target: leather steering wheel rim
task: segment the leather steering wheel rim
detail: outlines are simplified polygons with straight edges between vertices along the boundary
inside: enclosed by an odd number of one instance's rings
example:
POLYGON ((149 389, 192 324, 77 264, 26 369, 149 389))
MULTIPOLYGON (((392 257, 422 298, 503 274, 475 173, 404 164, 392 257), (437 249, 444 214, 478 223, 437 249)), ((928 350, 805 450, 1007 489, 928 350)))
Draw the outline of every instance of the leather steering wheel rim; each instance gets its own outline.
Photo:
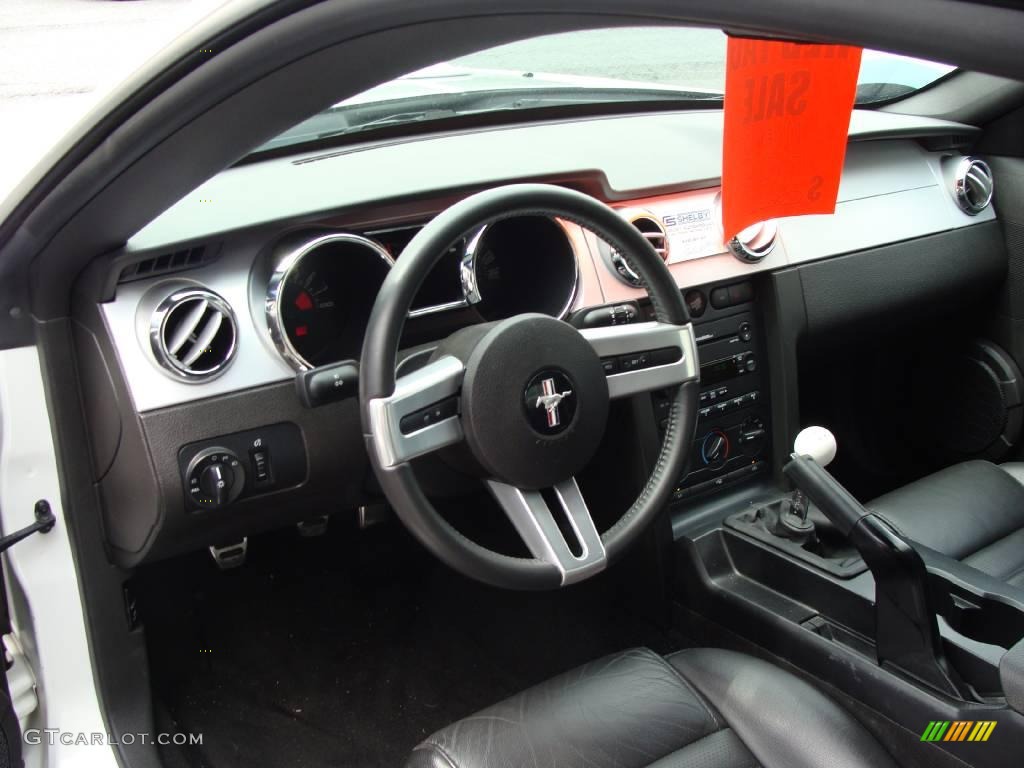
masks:
POLYGON ((424 494, 409 461, 387 462, 382 456, 383 431, 372 415, 374 402, 383 402, 396 392, 396 364, 402 330, 414 297, 436 262, 466 233, 507 218, 528 215, 556 217, 589 229, 622 254, 649 295, 657 322, 678 327, 691 341, 681 349, 691 375, 674 386, 663 442, 650 478, 634 503, 613 526, 599 536, 608 564, 618 558, 664 508, 684 467, 695 430, 699 387, 695 346, 688 311, 672 275, 646 238, 611 208, 587 195, 550 184, 515 184, 492 189, 468 197, 439 214, 412 239, 385 280, 372 309, 364 341, 360 370, 360 401, 363 429, 371 464, 384 493, 405 526, 434 555, 464 575, 498 587, 528 590, 551 589, 566 585, 565 573, 551 562, 536 558, 511 557, 488 549, 463 536, 439 514, 424 494))

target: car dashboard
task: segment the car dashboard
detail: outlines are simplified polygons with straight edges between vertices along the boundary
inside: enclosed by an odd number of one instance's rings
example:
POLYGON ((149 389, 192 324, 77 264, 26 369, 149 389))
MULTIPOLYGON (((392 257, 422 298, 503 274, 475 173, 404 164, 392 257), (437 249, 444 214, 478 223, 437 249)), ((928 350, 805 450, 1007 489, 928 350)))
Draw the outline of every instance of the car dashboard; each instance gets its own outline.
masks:
MULTIPOLYGON (((710 110, 579 119, 435 134, 246 162, 219 174, 143 229, 124 248, 97 259, 78 283, 75 332, 107 540, 113 560, 127 566, 193 549, 235 541, 251 533, 379 502, 368 465, 354 389, 363 336, 377 290, 419 228, 452 203, 479 189, 527 180, 579 188, 611 205, 645 234, 672 272, 695 321, 702 378, 700 417, 689 470, 678 481, 675 504, 773 470, 779 452, 772 424, 789 420, 787 373, 797 338, 821 337, 924 299, 952 299, 993 283, 1006 268, 992 206, 971 212, 955 194, 972 128, 959 124, 855 110, 835 215, 786 218, 763 223, 725 243, 721 227, 721 111, 710 110)), ((504 219, 464 235, 440 256, 408 314, 398 366, 399 376, 426 362, 436 342, 462 327, 526 312, 541 312, 582 327, 633 322, 650 317, 645 293, 621 256, 598 237, 570 221, 535 215, 504 219)), ((649 440, 656 440, 669 398, 656 394, 648 402, 649 440)), ((430 468, 435 493, 448 493, 461 482, 442 466, 430 468)), ((613 360, 608 366, 639 366, 642 360, 613 360)))

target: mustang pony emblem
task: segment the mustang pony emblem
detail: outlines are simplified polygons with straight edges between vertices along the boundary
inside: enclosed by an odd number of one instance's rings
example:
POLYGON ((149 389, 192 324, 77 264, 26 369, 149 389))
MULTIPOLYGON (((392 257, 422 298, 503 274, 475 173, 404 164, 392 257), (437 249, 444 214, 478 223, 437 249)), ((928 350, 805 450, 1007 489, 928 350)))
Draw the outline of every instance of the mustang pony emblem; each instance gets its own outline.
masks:
POLYGON ((535 408, 544 408, 546 412, 547 424, 551 428, 559 426, 561 422, 560 420, 559 405, 564 399, 572 394, 572 389, 559 393, 555 391, 555 380, 552 378, 546 378, 541 382, 543 394, 536 398, 535 408))

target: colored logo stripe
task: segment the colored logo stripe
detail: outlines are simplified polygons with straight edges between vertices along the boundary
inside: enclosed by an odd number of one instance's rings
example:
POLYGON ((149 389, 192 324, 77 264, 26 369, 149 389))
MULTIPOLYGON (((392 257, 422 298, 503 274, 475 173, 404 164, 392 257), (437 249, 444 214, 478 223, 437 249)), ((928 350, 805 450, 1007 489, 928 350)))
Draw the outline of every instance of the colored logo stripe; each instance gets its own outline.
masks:
POLYGON ((983 742, 989 739, 996 725, 996 721, 930 721, 921 737, 921 741, 929 742, 944 741, 968 741, 983 742))

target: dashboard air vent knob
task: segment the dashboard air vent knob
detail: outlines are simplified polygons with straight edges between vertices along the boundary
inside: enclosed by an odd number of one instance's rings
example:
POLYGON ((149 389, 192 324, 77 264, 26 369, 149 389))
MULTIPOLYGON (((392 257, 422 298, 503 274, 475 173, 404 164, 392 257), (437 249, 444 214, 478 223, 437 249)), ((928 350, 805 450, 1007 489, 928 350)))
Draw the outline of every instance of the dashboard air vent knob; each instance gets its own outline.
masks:
MULTIPOLYGON (((667 262, 669 254, 669 241, 666 230, 659 220, 647 212, 627 212, 625 214, 629 220, 651 244, 663 261, 667 262)), ((611 248, 610 253, 612 264, 617 275, 627 284, 638 287, 642 284, 640 278, 617 250, 611 248)))
POLYGON ((976 215, 989 206, 994 192, 994 177, 988 165, 984 161, 971 157, 963 157, 957 165, 953 177, 953 193, 954 199, 959 208, 969 215, 976 215))
POLYGON ((776 244, 778 232, 778 226, 774 219, 754 224, 741 231, 729 241, 728 246, 730 252, 739 260, 749 263, 756 263, 761 261, 772 252, 776 244))
POLYGON ((150 327, 150 339, 153 352, 159 364, 178 378, 192 382, 204 381, 222 373, 232 360, 236 349, 237 331, 235 316, 229 304, 217 294, 202 288, 185 288, 173 292, 162 301, 152 315, 150 327))

